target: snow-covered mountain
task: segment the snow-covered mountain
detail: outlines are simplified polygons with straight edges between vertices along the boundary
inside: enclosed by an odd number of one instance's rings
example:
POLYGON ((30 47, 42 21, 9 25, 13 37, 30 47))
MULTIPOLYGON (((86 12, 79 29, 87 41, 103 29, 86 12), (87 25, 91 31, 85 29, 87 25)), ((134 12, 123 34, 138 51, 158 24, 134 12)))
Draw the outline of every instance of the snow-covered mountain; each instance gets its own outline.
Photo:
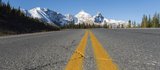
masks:
POLYGON ((26 15, 31 17, 40 19, 42 21, 55 25, 60 26, 64 26, 62 25, 70 23, 79 24, 83 23, 87 24, 91 24, 104 25, 106 24, 113 27, 121 26, 126 27, 128 24, 128 22, 119 20, 109 19, 105 18, 99 11, 95 16, 93 16, 88 13, 84 11, 83 10, 79 12, 79 13, 75 15, 67 14, 68 15, 63 15, 60 13, 53 11, 49 9, 37 7, 35 8, 34 8, 30 10, 26 10, 22 9, 22 10, 26 15))
POLYGON ((99 11, 96 16, 93 17, 95 23, 102 23, 104 21, 104 17, 103 16, 99 11))
POLYGON ((51 10, 44 8, 37 7, 35 8, 34 8, 30 10, 23 10, 24 13, 28 16, 35 18, 37 18, 43 21, 51 24, 60 26, 67 22, 65 19, 65 16, 61 14, 51 10))
POLYGON ((83 23, 88 24, 92 24, 104 26, 102 25, 108 25, 113 28, 122 27, 127 27, 128 26, 128 22, 120 20, 109 19, 105 18, 99 11, 95 16, 92 16, 88 13, 82 10, 83 11, 81 11, 77 14, 74 16, 77 17, 78 21, 76 24, 81 23, 85 22, 83 23))
POLYGON ((70 14, 66 14, 65 17, 65 21, 66 19, 67 23, 74 23, 78 22, 78 20, 75 16, 70 14))
POLYGON ((75 16, 78 20, 76 23, 76 24, 81 23, 92 24, 88 22, 92 22, 93 20, 92 16, 88 13, 82 10, 83 11, 81 11, 77 14, 75 16))
POLYGON ((120 20, 117 20, 104 18, 103 23, 102 21, 102 25, 108 24, 107 25, 113 28, 118 28, 116 27, 122 28, 122 27, 126 28, 128 26, 128 22, 120 20))

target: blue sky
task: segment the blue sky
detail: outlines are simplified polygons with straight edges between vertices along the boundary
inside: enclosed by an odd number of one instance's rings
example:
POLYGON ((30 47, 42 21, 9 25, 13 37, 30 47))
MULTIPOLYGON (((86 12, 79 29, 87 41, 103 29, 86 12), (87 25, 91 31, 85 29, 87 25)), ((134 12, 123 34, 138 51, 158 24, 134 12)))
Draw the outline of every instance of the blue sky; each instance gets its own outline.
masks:
POLYGON ((76 14, 80 11, 83 10, 91 14, 91 15, 95 15, 97 12, 101 12, 106 18, 118 19, 119 20, 124 20, 128 21, 129 19, 134 20, 138 22, 140 22, 143 15, 143 14, 147 14, 147 15, 151 14, 152 15, 156 12, 160 13, 160 0, 2 0, 6 2, 9 1, 12 6, 17 7, 21 6, 19 7, 26 9, 30 9, 36 7, 48 8, 55 11, 59 12, 63 14, 71 14, 75 15, 76 14))

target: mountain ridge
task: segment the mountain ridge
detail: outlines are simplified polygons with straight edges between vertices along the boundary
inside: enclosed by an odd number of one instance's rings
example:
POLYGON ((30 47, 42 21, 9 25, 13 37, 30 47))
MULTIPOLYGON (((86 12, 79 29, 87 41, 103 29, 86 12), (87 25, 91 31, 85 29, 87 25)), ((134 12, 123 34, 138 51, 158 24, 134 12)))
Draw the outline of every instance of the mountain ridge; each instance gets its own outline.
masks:
POLYGON ((82 10, 78 13, 76 15, 68 14, 64 15, 55 11, 49 10, 51 9, 37 7, 29 10, 26 10, 22 9, 23 12, 28 16, 35 18, 37 18, 45 22, 55 25, 60 26, 64 26, 62 25, 70 23, 79 24, 83 23, 88 24, 93 24, 102 25, 102 26, 106 24, 112 26, 112 27, 116 27, 122 25, 125 27, 127 27, 128 23, 128 22, 120 20, 109 19, 104 17, 99 11, 96 15, 93 16, 83 10, 82 10))

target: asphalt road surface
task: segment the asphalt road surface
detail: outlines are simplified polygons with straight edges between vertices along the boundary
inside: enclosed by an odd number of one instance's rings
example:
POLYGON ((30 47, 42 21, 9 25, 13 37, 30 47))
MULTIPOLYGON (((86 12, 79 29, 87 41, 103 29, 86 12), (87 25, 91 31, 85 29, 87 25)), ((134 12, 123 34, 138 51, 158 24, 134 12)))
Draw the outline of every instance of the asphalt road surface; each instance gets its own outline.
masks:
POLYGON ((73 30, 66 30, 50 32, 46 32, 30 34, 7 36, 0 37, 0 70, 160 70, 160 29, 77 29, 73 30))

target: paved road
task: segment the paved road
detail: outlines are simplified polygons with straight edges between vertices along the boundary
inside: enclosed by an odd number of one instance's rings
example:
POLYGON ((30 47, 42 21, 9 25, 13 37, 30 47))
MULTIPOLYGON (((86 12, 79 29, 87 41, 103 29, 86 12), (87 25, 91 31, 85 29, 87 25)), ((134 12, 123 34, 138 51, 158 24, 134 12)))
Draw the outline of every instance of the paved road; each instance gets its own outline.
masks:
POLYGON ((84 34, 84 30, 67 30, 63 31, 52 32, 33 34, 25 35, 15 36, 0 38, 0 70, 63 70, 63 69, 65 66, 70 57, 76 48, 76 46, 79 42, 81 38, 84 34))
POLYGON ((31 34, 20 35, 14 36, 0 37, 0 70, 75 70, 75 68, 78 70, 103 70, 107 69, 118 70, 116 69, 123 70, 160 70, 160 29, 95 29, 89 30, 68 30, 52 32, 41 33, 31 34), (71 68, 73 69, 68 69, 71 68))
POLYGON ((119 70, 160 70, 160 35, 160 29, 115 29, 111 30, 99 29, 94 29, 93 31, 99 40, 104 46, 104 47, 108 52, 116 64, 119 66, 119 70))

